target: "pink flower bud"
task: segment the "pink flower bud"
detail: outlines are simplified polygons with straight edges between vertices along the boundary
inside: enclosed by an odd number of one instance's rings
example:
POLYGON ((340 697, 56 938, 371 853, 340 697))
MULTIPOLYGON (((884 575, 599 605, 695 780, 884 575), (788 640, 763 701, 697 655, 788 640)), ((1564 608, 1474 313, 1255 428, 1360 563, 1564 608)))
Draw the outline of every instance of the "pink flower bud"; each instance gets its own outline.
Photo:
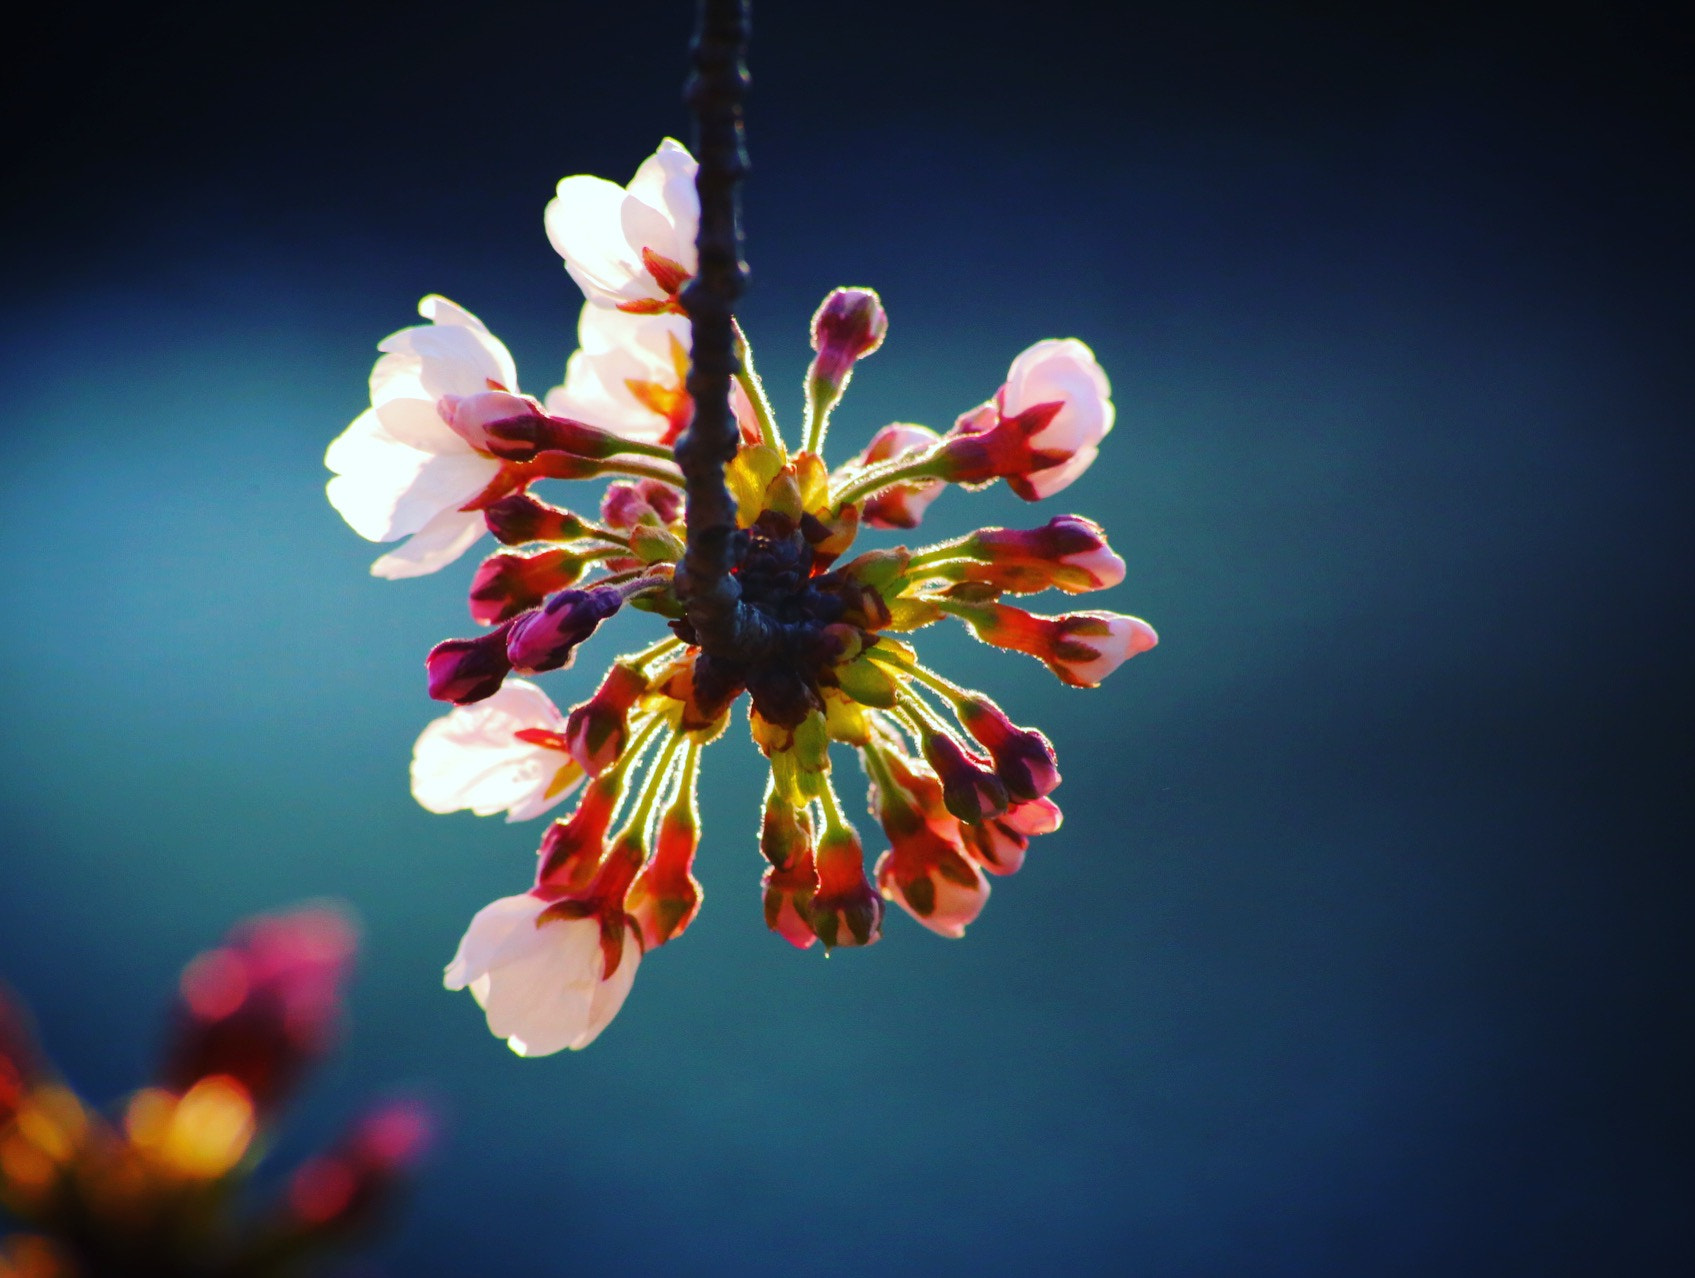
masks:
POLYGON ((1051 587, 1071 593, 1105 589, 1124 581, 1125 562, 1112 551, 1099 524, 1078 515, 1061 515, 1039 529, 1023 531, 994 528, 980 530, 962 543, 960 551, 981 563, 962 565, 962 574, 969 580, 985 581, 1015 593, 1032 593, 1051 587))
POLYGON ((501 498, 484 508, 483 513, 486 525, 497 540, 507 545, 518 545, 535 541, 567 541, 583 535, 585 529, 581 520, 570 511, 541 501, 526 493, 515 493, 501 498))
MULTIPOLYGON (((919 526, 927 507, 946 488, 942 480, 928 480, 910 484, 897 485, 879 492, 865 501, 862 515, 863 521, 871 527, 911 529, 919 526)), ((942 438, 929 428, 917 424, 894 423, 884 427, 875 434, 864 452, 850 465, 862 468, 904 457, 911 458, 931 450, 942 438)))
POLYGON ((821 382, 838 390, 845 383, 855 362, 876 350, 882 342, 887 330, 887 316, 874 289, 834 288, 815 313, 812 320, 812 345, 817 354, 808 373, 808 382, 821 382))
POLYGON ((922 742, 925 759, 941 781, 946 808, 961 822, 976 823, 1005 811, 1008 801, 1006 787, 994 772, 981 766, 981 761, 967 754, 952 737, 939 733, 928 733, 922 742))
POLYGON ((541 406, 530 397, 501 390, 489 390, 469 395, 444 395, 437 401, 437 411, 442 420, 473 449, 483 453, 515 460, 520 459, 504 451, 496 432, 507 427, 521 434, 527 429, 526 423, 542 415, 541 406))
POLYGON ((884 898, 895 901, 925 927, 949 938, 963 937, 966 927, 978 917, 989 896, 990 886, 979 865, 962 854, 959 848, 928 832, 900 842, 880 858, 876 867, 876 880, 884 898))
POLYGON ((434 699, 464 705, 485 699, 498 691, 512 666, 507 654, 507 641, 512 622, 506 622, 484 635, 471 639, 453 639, 437 644, 426 657, 429 696, 434 699))
POLYGON ((632 482, 617 482, 610 485, 602 498, 601 517, 608 526, 619 531, 627 531, 642 523, 655 523, 661 526, 669 526, 683 517, 683 495, 677 488, 654 479, 642 479, 632 482))
POLYGON ((608 672, 600 687, 590 700, 572 709, 567 720, 565 740, 570 753, 587 772, 598 776, 621 756, 628 735, 627 718, 629 711, 649 687, 645 676, 633 666, 616 662, 608 672))
POLYGON ((965 620, 984 642, 1036 656, 1063 682, 1078 687, 1095 687, 1129 658, 1158 644, 1153 628, 1139 618, 1103 611, 1082 612, 1055 617, 1036 616, 1005 604, 948 602, 944 608, 965 620))
POLYGON ((162 1076, 165 1086, 183 1093, 203 1078, 224 1074, 240 1086, 258 1110, 274 1107, 294 1085, 307 1067, 327 1050, 341 1014, 340 988, 356 946, 354 927, 345 914, 333 908, 315 905, 286 914, 254 917, 236 925, 223 945, 192 960, 182 975, 174 1038, 162 1076))
POLYGON ((551 596, 543 606, 512 621, 506 644, 506 655, 512 669, 526 674, 567 668, 574 659, 576 648, 593 633, 600 623, 619 609, 625 594, 614 586, 582 590, 562 590, 551 596))
POLYGON ((607 431, 572 419, 547 413, 535 400, 495 391, 456 400, 446 396, 439 409, 450 426, 476 448, 507 462, 530 462, 542 453, 563 453, 578 458, 603 459, 623 451, 623 438, 607 431))
POLYGON ((961 826, 961 834, 967 853, 990 873, 1004 875, 1015 873, 1021 866, 1031 837, 1051 832, 1060 826, 1062 815, 1057 805, 1046 797, 1012 806, 1006 813, 975 826, 961 826))
POLYGON ((825 831, 819 842, 816 858, 819 885, 808 910, 812 930, 828 949, 840 945, 869 945, 880 939, 882 901, 866 878, 862 845, 851 827, 842 826, 825 831))
POLYGON ((508 620, 537 605, 550 593, 570 586, 581 576, 586 565, 581 556, 562 547, 529 554, 502 552, 486 558, 474 574, 469 593, 469 605, 472 619, 484 625, 491 625, 508 620))
POLYGON ((1013 798, 1025 801, 1037 799, 1052 792, 1061 781, 1053 746, 1041 732, 1016 726, 988 697, 974 696, 960 700, 956 708, 961 721, 974 738, 988 750, 994 761, 996 774, 1013 798))

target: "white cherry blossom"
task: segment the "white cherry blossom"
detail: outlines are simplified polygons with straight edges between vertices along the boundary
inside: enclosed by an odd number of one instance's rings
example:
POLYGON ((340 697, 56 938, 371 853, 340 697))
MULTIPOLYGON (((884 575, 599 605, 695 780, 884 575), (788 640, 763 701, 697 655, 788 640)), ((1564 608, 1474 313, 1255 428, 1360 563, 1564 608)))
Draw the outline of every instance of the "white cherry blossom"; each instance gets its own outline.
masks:
POLYGON ((508 679, 499 691, 484 700, 457 708, 429 724, 416 741, 411 768, 412 794, 427 811, 445 813, 467 809, 481 817, 505 810, 508 822, 532 819, 561 802, 582 783, 584 772, 562 746, 567 720, 542 689, 522 679, 508 679), (561 744, 540 744, 520 738, 519 733, 554 734, 561 744))
POLYGON ((509 352, 473 314, 433 294, 420 301, 419 312, 431 323, 402 329, 383 340, 370 380, 371 406, 328 446, 324 464, 336 474, 327 485, 328 500, 356 532, 370 541, 409 540, 372 564, 373 575, 393 579, 429 574, 457 559, 485 530, 481 514, 461 509, 496 477, 501 464, 454 429, 447 415, 466 398, 516 390, 517 374, 509 352))
POLYGON ((619 1011, 631 987, 642 954, 637 927, 625 925, 620 959, 613 974, 607 978, 598 917, 541 919, 549 904, 528 893, 498 899, 476 913, 444 975, 444 986, 452 991, 467 988, 485 1012, 489 1029, 521 1057, 541 1056, 588 1046, 619 1011))
POLYGON ((545 212, 544 221, 549 240, 565 261, 566 269, 590 301, 600 306, 651 311, 666 305, 683 279, 695 274, 698 260, 695 243, 700 207, 695 187, 696 161, 681 144, 667 137, 654 154, 642 163, 627 188, 590 174, 563 178, 545 212), (665 263, 657 277, 651 268, 653 257, 665 263))

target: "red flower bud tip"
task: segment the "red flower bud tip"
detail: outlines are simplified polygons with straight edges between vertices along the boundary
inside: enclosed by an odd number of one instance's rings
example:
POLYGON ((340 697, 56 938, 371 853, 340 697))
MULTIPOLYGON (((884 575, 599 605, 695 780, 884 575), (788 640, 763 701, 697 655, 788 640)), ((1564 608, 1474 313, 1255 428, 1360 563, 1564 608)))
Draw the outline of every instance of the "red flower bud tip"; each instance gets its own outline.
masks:
POLYGON ((584 590, 562 590, 549 597, 543 606, 514 620, 506 641, 505 654, 511 668, 525 674, 567 668, 574 659, 576 648, 593 633, 599 624, 622 606, 625 593, 618 588, 602 586, 584 590))
POLYGON ((961 722, 976 740, 989 751, 995 765, 995 772, 1012 798, 1028 801, 1050 794, 1061 782, 1053 746, 1041 732, 1016 726, 988 697, 974 696, 961 699, 956 708, 961 722))
POLYGON ((822 382, 839 390, 844 385, 855 362, 874 351, 881 345, 887 330, 887 315, 875 290, 861 288, 838 288, 829 293, 812 318, 812 346, 817 353, 808 375, 809 382, 822 382))
POLYGON ((183 972, 174 1043, 164 1072, 164 1085, 180 1093, 213 1074, 229 1077, 261 1110, 276 1105, 311 1062, 327 1049, 341 1011, 340 987, 356 945, 354 928, 344 913, 319 905, 282 915, 255 917, 234 928, 225 944, 196 958, 183 972))
POLYGON ((572 756, 589 774, 598 776, 619 759, 628 737, 627 718, 629 711, 648 688, 647 678, 636 667, 615 662, 592 699, 572 709, 567 720, 565 743, 572 756))
POLYGON ((660 819, 654 857, 636 877, 625 899, 625 908, 640 929, 645 952, 681 935, 698 913, 703 893, 691 870, 699 839, 698 824, 688 803, 669 808, 660 819))
POLYGON ((362 1118, 337 1148, 304 1164, 291 1180, 286 1200, 297 1228, 314 1233, 339 1232, 363 1227, 377 1218, 399 1188, 405 1173, 417 1162, 434 1133, 430 1113, 417 1102, 393 1102, 362 1118))
POLYGON ((484 560, 474 575, 469 594, 469 606, 472 618, 481 624, 492 625, 508 620, 537 605, 550 593, 571 586, 583 573, 586 561, 579 555, 561 547, 526 555, 508 552, 495 554, 484 560))
POLYGON ((497 540, 506 545, 518 545, 535 541, 566 541, 582 536, 586 530, 582 521, 570 511, 543 502, 526 493, 515 493, 501 498, 484 508, 483 513, 486 525, 497 540))
POLYGON ((843 825, 826 829, 820 839, 816 856, 818 886, 808 911, 812 930, 829 950, 838 945, 870 945, 879 939, 883 911, 881 899, 866 878, 862 845, 851 827, 843 825))
POLYGON ((940 780, 947 809, 961 822, 976 823, 1005 811, 1008 801, 1006 787, 994 772, 981 766, 981 761, 967 754, 955 739, 940 733, 928 733, 922 742, 925 758, 940 780))
MULTIPOLYGON (((899 485, 880 491, 865 501, 862 515, 863 521, 871 527, 909 529, 919 526, 927 507, 946 487, 940 479, 899 485)), ((942 438, 924 425, 893 423, 878 430, 862 455, 843 470, 860 469, 901 458, 913 459, 931 450, 942 438)), ((842 480, 847 481, 852 475, 844 473, 842 480)))
POLYGON ((588 784, 571 816, 555 821, 543 836, 538 852, 537 892, 550 898, 561 896, 579 896, 587 890, 604 856, 606 837, 622 791, 622 780, 615 777, 605 777, 588 784))
POLYGON ((1062 815, 1057 805, 1046 797, 1012 806, 1006 813, 975 826, 961 826, 960 831, 966 852, 990 873, 1004 875, 1015 873, 1021 866, 1031 837, 1052 832, 1061 825, 1062 815))
POLYGON ((512 666, 507 654, 507 642, 512 623, 507 621, 485 635, 470 639, 453 639, 437 644, 426 657, 429 696, 434 699, 464 705, 485 699, 498 691, 512 666))

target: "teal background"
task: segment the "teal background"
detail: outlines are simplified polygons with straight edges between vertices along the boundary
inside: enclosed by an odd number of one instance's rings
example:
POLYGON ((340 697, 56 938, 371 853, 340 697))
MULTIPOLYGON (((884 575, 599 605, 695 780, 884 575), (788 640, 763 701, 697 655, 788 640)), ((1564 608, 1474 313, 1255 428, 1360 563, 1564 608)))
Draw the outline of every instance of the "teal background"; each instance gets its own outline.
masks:
MULTIPOLYGON (((540 210, 563 173, 627 177, 663 134, 687 135, 678 96, 688 5, 294 5, 255 16, 180 2, 97 23, 75 3, 27 19, 10 79, 0 466, 0 668, 7 672, 0 782, 0 974, 35 1006, 51 1054, 87 1096, 111 1100, 145 1079, 176 972, 240 915, 322 895, 349 901, 365 925, 347 1044, 306 1091, 275 1153, 287 1166, 385 1087, 423 1089, 448 1121, 407 1217, 376 1254, 391 1273, 1392 1274, 1678 1273, 1691 1258, 1689 169, 1670 20, 1633 8, 1428 7, 1369 16, 1334 6, 907 4, 901 10, 765 4, 757 14, 746 221, 754 280, 742 314, 781 418, 794 432, 810 310, 833 284, 877 286, 892 326, 835 418, 836 457, 894 418, 943 426, 994 389, 1014 354, 1042 336, 1083 337, 1112 377, 1119 422, 1095 468, 1049 504, 951 492, 933 507, 924 538, 1075 510, 1103 521, 1130 568, 1125 585, 1090 602, 1147 617, 1163 641, 1090 694, 942 627, 920 636, 934 662, 1054 738, 1067 817, 957 943, 892 915, 881 945, 828 958, 794 952, 762 927, 754 837, 761 768, 742 728, 706 757, 704 912, 685 938, 648 959, 623 1014, 589 1052, 518 1061, 438 977, 474 910, 525 885, 538 828, 423 813, 406 792, 410 741, 431 717, 421 657, 437 639, 465 633, 470 560, 427 580, 387 584, 322 496, 322 449, 362 407, 374 344, 435 290, 476 311, 513 349, 527 390, 558 380, 580 300, 541 233, 540 210)), ((569 705, 645 620, 621 616, 550 692, 569 705)))

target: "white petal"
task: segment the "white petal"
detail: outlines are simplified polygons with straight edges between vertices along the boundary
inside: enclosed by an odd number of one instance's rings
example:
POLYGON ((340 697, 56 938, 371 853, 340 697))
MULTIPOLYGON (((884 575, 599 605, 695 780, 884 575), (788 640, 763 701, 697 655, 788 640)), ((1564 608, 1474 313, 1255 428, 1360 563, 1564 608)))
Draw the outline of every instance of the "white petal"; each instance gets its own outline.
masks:
POLYGON ((454 957, 445 970, 444 987, 456 991, 478 981, 485 975, 515 935, 520 936, 522 927, 534 930, 535 920, 546 903, 526 893, 497 899, 477 912, 460 941, 454 957))
POLYGON ((626 241, 621 229, 621 210, 626 192, 614 183, 587 174, 564 178, 558 185, 555 199, 545 208, 544 221, 549 240, 562 257, 571 276, 590 298, 620 298, 643 269, 638 255, 626 241))
POLYGON ((676 262, 692 275, 697 267, 695 240, 699 218, 699 202, 695 183, 697 164, 686 148, 673 139, 665 138, 653 155, 643 162, 627 188, 630 198, 659 215, 657 221, 636 217, 645 238, 638 239, 630 232, 632 213, 627 202, 623 210, 627 235, 635 249, 647 247, 676 262))
POLYGON ((491 697, 470 706, 459 707, 428 725, 415 743, 411 769, 412 793, 429 812, 444 813, 468 809, 480 817, 507 810, 514 820, 536 815, 563 800, 573 786, 549 796, 546 792, 562 768, 571 762, 563 752, 521 741, 516 734, 527 727, 563 731, 566 720, 543 691, 529 682, 513 678, 491 697))
POLYGON ((480 512, 467 512, 451 508, 440 513, 394 550, 378 558, 371 566, 371 574, 381 579, 398 580, 430 574, 455 561, 482 536, 486 526, 480 512))

